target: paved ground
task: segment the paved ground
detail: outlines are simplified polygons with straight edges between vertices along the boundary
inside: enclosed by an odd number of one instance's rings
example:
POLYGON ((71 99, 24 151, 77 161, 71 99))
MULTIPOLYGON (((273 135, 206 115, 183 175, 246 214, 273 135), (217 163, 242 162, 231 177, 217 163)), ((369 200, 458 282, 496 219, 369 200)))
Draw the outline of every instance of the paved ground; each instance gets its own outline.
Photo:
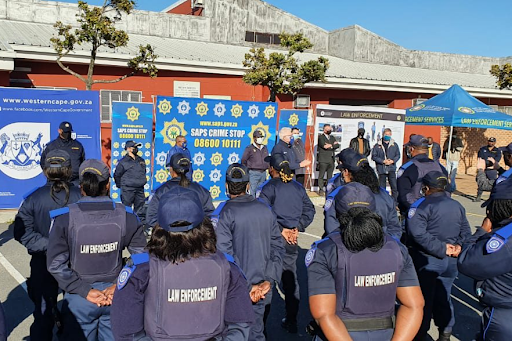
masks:
MULTIPOLYGON (((8 222, 15 213, 14 211, 0 211, 0 299, 3 303, 7 318, 8 328, 10 332, 9 340, 28 340, 29 328, 32 321, 31 313, 33 306, 26 293, 24 283, 29 274, 29 257, 24 248, 12 238, 12 228, 8 222)), ((473 281, 461 274, 457 279, 452 294, 455 303, 456 321, 453 340, 472 340, 479 327, 481 308, 472 292, 473 281)), ((286 341, 291 340, 311 340, 309 336, 303 332, 304 328, 311 319, 309 312, 307 298, 307 284, 304 264, 299 263, 299 280, 301 284, 301 294, 304 299, 301 302, 299 321, 299 335, 289 335, 282 330, 279 324, 284 312, 284 302, 280 295, 276 292, 274 296, 272 308, 267 327, 270 340, 286 341)), ((462 176, 457 181, 458 186, 462 191, 453 197, 465 206, 470 224, 474 228, 480 225, 483 218, 484 210, 480 205, 471 201, 475 194, 476 188, 474 177, 462 176)), ((313 198, 317 208, 317 214, 313 223, 304 234, 300 236, 301 257, 303 258, 310 245, 322 236, 323 228, 323 216, 322 212, 323 198, 313 198)), ((437 340, 437 333, 435 328, 431 328, 431 336, 437 340)), ((485 198, 489 194, 483 194, 485 198)))

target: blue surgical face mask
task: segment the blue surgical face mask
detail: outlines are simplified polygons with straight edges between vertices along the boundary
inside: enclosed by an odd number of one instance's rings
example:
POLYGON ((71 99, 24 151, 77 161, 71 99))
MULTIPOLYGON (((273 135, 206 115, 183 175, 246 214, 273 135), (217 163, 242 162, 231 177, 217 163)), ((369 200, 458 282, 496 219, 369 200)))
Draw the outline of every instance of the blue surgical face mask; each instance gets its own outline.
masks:
POLYGON ((292 136, 289 143, 291 146, 294 142, 294 137, 292 136))
POLYGON ((387 135, 383 137, 383 140, 387 142, 389 142, 391 140, 391 136, 387 135))

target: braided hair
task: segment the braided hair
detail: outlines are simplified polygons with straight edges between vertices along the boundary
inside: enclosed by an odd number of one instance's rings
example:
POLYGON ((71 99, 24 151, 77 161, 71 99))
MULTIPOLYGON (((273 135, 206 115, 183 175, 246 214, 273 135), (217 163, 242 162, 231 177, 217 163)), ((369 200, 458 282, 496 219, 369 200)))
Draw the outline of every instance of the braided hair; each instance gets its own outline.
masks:
POLYGON ((347 249, 352 252, 359 252, 368 249, 373 252, 377 252, 383 247, 385 239, 382 224, 382 218, 376 213, 364 207, 355 207, 350 209, 346 212, 338 216, 341 226, 345 227, 341 230, 343 242, 347 249))
POLYGON ((377 194, 380 192, 380 188, 379 181, 375 172, 369 164, 365 163, 365 164, 361 166, 360 170, 352 172, 350 171, 353 181, 360 183, 370 188, 373 193, 377 194))
POLYGON ((496 199, 491 201, 488 207, 487 215, 493 224, 496 224, 501 222, 512 217, 512 200, 504 199, 496 199))
MULTIPOLYGON (((246 192, 248 182, 233 182, 227 181, 228 191, 230 195, 240 195, 246 192)), ((230 176, 234 179, 239 179, 243 178, 243 174, 241 169, 237 168, 234 168, 230 176)))
MULTIPOLYGON (((50 190, 50 194, 53 201, 58 204, 64 206, 68 204, 70 193, 69 185, 68 182, 72 174, 72 170, 70 166, 63 166, 61 167, 46 167, 43 172, 47 179, 52 182, 50 190), (60 203, 58 198, 57 198, 56 194, 62 191, 64 190, 66 194, 64 203, 60 203)), ((49 164, 58 164, 50 162, 49 164)))
POLYGON ((275 168, 279 173, 280 178, 283 183, 287 183, 293 180, 293 174, 288 161, 284 160, 279 164, 277 168, 275 168))

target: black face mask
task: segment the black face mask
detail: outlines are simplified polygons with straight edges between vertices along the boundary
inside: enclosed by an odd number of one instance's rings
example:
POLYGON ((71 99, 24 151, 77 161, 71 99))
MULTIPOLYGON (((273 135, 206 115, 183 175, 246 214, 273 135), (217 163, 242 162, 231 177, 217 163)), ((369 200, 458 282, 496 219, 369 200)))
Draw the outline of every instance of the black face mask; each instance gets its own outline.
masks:
POLYGON ((330 130, 328 131, 325 132, 326 135, 330 135, 332 133, 330 130))
POLYGON ((133 152, 131 152, 135 155, 137 155, 139 150, 137 150, 139 149, 135 147, 134 149, 133 147, 133 152))
POLYGON ((61 134, 61 138, 65 140, 70 140, 71 138, 71 132, 62 132, 61 134))

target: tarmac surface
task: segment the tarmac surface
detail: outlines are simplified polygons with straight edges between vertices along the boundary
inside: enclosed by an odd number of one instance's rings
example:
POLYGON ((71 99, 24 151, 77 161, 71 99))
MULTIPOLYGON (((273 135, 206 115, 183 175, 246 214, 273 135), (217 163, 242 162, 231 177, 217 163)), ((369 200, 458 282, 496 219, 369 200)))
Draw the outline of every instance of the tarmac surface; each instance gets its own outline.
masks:
MULTIPOLYGON (((13 239, 11 223, 16 210, 0 211, 0 298, 6 313, 8 330, 10 334, 7 340, 29 340, 29 328, 32 322, 32 315, 33 305, 27 295, 25 282, 30 273, 29 264, 30 258, 23 246, 13 239)), ((274 290, 271 312, 267 322, 267 328, 268 340, 286 341, 291 340, 311 340, 310 336, 305 333, 305 327, 311 319, 307 297, 307 281, 305 265, 302 261, 311 244, 320 238, 323 232, 323 198, 316 197, 312 194, 317 211, 313 224, 299 238, 300 253, 298 265, 298 273, 301 292, 301 301, 299 315, 299 334, 289 334, 280 327, 280 322, 284 314, 284 303, 282 295, 274 290)), ((456 322, 453 333, 452 340, 469 341, 473 339, 480 326, 481 307, 473 292, 473 280, 459 274, 452 292, 456 315, 456 322)), ((457 192, 453 197, 460 202, 466 209, 467 217, 473 230, 481 225, 485 212, 484 208, 480 208, 480 203, 472 203, 476 190, 476 184, 473 176, 463 175, 457 178, 457 186, 463 192, 457 192)), ((429 335, 436 341, 438 334, 433 323, 429 335)), ((488 197, 488 193, 484 193, 484 199, 488 197)))

